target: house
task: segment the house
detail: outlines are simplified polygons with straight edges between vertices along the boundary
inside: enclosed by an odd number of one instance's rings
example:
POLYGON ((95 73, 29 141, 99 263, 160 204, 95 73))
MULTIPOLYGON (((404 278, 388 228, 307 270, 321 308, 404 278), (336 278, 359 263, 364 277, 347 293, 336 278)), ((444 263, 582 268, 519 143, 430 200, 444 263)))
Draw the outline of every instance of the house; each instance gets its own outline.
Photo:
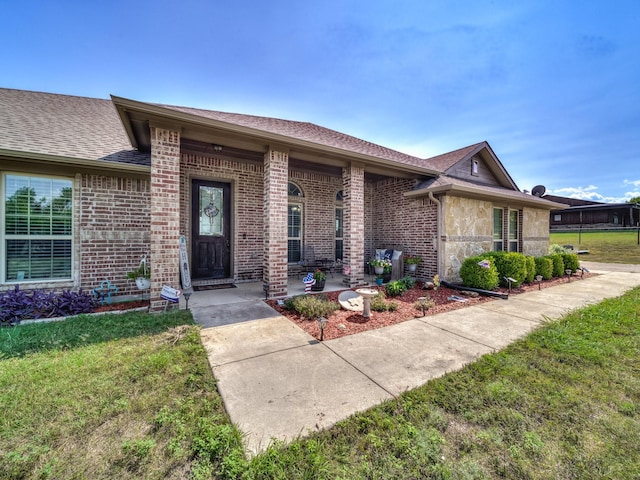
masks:
POLYGON ((551 210, 549 222, 550 230, 572 230, 585 228, 598 229, 628 227, 635 227, 640 226, 640 204, 618 203, 604 203, 544 194, 544 199, 565 205, 565 208, 551 210))
POLYGON ((427 278, 439 273, 442 278, 456 281, 460 264, 467 256, 494 249, 541 255, 547 252, 549 211, 560 205, 519 191, 515 183, 486 141, 429 159, 419 158, 309 123, 144 102, 113 96, 107 100, 0 88, 0 154, 1 234, 0 289, 12 288, 17 283, 40 288, 95 288, 104 278, 119 286, 121 293, 135 293, 124 277, 147 254, 152 268, 151 287, 152 308, 161 308, 160 291, 163 285, 179 286, 179 241, 185 237, 193 285, 226 282, 262 281, 268 297, 286 296, 288 269, 299 261, 304 247, 313 247, 318 258, 342 259, 345 286, 352 287, 363 283, 365 265, 377 248, 395 247, 422 257, 417 276, 427 278))

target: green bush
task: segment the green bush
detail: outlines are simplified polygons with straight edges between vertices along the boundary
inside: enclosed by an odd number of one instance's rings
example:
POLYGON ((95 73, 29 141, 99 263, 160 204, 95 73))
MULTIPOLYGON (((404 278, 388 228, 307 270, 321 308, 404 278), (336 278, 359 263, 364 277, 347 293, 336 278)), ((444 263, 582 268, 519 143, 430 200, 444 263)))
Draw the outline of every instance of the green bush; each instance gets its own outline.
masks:
POLYGON ((578 256, 577 254, 567 253, 563 254, 562 255, 563 262, 564 264, 564 268, 565 270, 569 269, 573 272, 576 272, 579 267, 579 263, 578 256))
POLYGON ((518 286, 525 280, 527 271, 525 256, 520 253, 514 252, 504 253, 503 251, 502 255, 492 255, 495 260, 499 277, 499 281, 502 286, 508 286, 508 282, 503 278, 508 277, 515 279, 518 286))
POLYGON ((398 296, 404 293, 407 289, 407 285, 401 280, 396 280, 388 283, 386 287, 386 291, 387 295, 392 296, 398 296))
POLYGON ((566 249, 560 245, 556 244, 550 244, 549 247, 548 251, 549 255, 562 254, 568 253, 567 249, 566 249))
POLYGON ((532 256, 525 256, 526 270, 525 282, 528 283, 532 283, 535 277, 536 273, 536 267, 535 258, 532 256))
POLYGON ((376 312, 384 312, 388 310, 388 306, 385 300, 385 295, 381 290, 377 295, 371 298, 370 309, 376 312))
POLYGON ((405 285, 407 290, 414 288, 416 282, 414 278, 408 275, 406 276, 400 280, 405 285))
POLYGON ((553 260, 549 257, 537 257, 533 260, 535 260, 535 275, 541 275, 544 280, 550 280, 553 276, 553 264, 554 266, 553 260))
POLYGON ((320 317, 329 317, 332 313, 341 307, 338 303, 327 300, 324 296, 306 295, 299 295, 285 301, 285 307, 294 311, 307 319, 314 319, 320 317))
POLYGON ((459 273, 465 286, 487 290, 492 290, 497 287, 499 283, 498 272, 495 263, 495 258, 482 256, 476 256, 465 259, 460 269, 459 273), (487 267, 479 265, 482 261, 487 267))
POLYGON ((560 277, 564 275, 564 261, 561 254, 553 254, 546 257, 551 259, 553 263, 553 271, 552 273, 553 277, 560 277))

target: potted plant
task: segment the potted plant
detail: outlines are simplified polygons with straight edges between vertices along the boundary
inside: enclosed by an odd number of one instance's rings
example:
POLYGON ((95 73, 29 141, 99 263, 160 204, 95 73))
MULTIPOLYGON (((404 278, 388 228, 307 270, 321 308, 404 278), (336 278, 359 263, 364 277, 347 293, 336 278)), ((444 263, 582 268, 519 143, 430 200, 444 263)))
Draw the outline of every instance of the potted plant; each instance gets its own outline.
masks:
POLYGON ((326 277, 326 273, 319 269, 316 269, 313 273, 313 277, 316 283, 312 285, 311 288, 312 291, 321 291, 324 289, 325 285, 326 277))
POLYGON ((380 275, 384 273, 387 273, 391 271, 391 267, 392 265, 390 260, 386 259, 372 259, 369 263, 370 266, 374 267, 374 271, 376 275, 380 275))
POLYGON ((151 274, 150 269, 147 264, 146 256, 142 258, 139 267, 127 273, 127 278, 135 281, 137 286, 141 290, 145 290, 150 288, 150 280, 151 274))
POLYGON ((422 259, 420 256, 414 255, 408 255, 404 258, 404 262, 408 267, 409 272, 413 272, 416 270, 416 266, 420 263, 422 259))

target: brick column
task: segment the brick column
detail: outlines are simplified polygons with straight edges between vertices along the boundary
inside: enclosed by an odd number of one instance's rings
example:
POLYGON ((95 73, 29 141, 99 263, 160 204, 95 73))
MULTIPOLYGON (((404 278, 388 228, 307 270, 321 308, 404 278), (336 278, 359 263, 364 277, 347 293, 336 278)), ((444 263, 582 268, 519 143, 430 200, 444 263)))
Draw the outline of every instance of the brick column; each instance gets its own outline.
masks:
POLYGON ((266 293, 269 298, 287 296, 287 258, 288 246, 287 242, 288 232, 287 208, 288 198, 288 153, 271 149, 265 153, 264 162, 264 238, 263 277, 266 293))
POLYGON ((165 303, 160 297, 160 292, 164 284, 179 289, 179 257, 180 187, 179 183, 180 169, 180 131, 150 126, 151 140, 150 214, 151 220, 150 251, 151 277, 151 284, 150 295, 152 312, 164 309, 165 303))
POLYGON ((343 283, 350 288, 364 284, 364 167, 352 163, 349 167, 343 169, 343 204, 344 226, 344 263, 349 266, 349 275, 344 275, 343 283))

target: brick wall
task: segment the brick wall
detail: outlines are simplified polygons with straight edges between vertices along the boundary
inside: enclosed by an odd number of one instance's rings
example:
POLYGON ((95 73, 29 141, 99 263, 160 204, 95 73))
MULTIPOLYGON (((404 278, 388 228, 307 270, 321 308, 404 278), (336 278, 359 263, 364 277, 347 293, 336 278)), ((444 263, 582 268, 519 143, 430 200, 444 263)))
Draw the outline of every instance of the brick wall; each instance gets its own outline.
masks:
POLYGON ((149 198, 150 184, 148 180, 127 178, 112 176, 82 175, 79 188, 80 204, 75 206, 78 237, 76 241, 76 251, 79 256, 80 280, 80 287, 90 291, 105 279, 117 286, 119 295, 139 294, 134 282, 126 280, 126 273, 138 266, 142 255, 149 254, 150 243, 150 202, 149 198))
POLYGON ((303 205, 303 245, 314 247, 316 258, 335 259, 335 220, 336 194, 343 189, 341 177, 318 174, 307 172, 291 171, 288 179, 300 187, 304 196, 295 200, 303 205))
POLYGON ((353 287, 362 284, 364 280, 364 262, 363 262, 365 238, 365 196, 364 167, 355 165, 351 165, 343 169, 344 219, 344 260, 350 270, 350 275, 345 275, 344 282, 346 286, 353 287))
POLYGON ((179 288, 179 249, 180 215, 180 134, 176 131, 151 126, 151 182, 150 211, 151 217, 150 240, 151 278, 151 310, 159 310, 164 308, 164 301, 159 297, 163 284, 179 288))
POLYGON ((264 211, 263 278, 269 298, 287 295, 287 212, 288 154, 274 150, 270 150, 265 153, 264 162, 265 166, 264 177, 264 211))
POLYGON ((241 281, 262 281, 263 252, 262 248, 264 231, 263 195, 264 171, 263 165, 232 160, 221 157, 201 156, 189 154, 182 154, 181 161, 180 181, 181 185, 180 198, 181 208, 180 233, 186 237, 188 249, 190 252, 191 224, 191 179, 199 179, 231 183, 232 207, 232 264, 234 278, 241 281))
POLYGON ((422 256, 423 261, 417 266, 416 275, 419 278, 431 277, 437 273, 437 245, 436 241, 437 229, 437 206, 431 203, 428 198, 408 199, 402 194, 413 188, 414 181, 407 179, 387 179, 377 182, 368 192, 369 200, 367 204, 367 221, 372 231, 371 242, 368 242, 365 254, 365 259, 373 258, 375 254, 374 248, 393 248, 403 251, 404 255, 410 254, 422 256))

